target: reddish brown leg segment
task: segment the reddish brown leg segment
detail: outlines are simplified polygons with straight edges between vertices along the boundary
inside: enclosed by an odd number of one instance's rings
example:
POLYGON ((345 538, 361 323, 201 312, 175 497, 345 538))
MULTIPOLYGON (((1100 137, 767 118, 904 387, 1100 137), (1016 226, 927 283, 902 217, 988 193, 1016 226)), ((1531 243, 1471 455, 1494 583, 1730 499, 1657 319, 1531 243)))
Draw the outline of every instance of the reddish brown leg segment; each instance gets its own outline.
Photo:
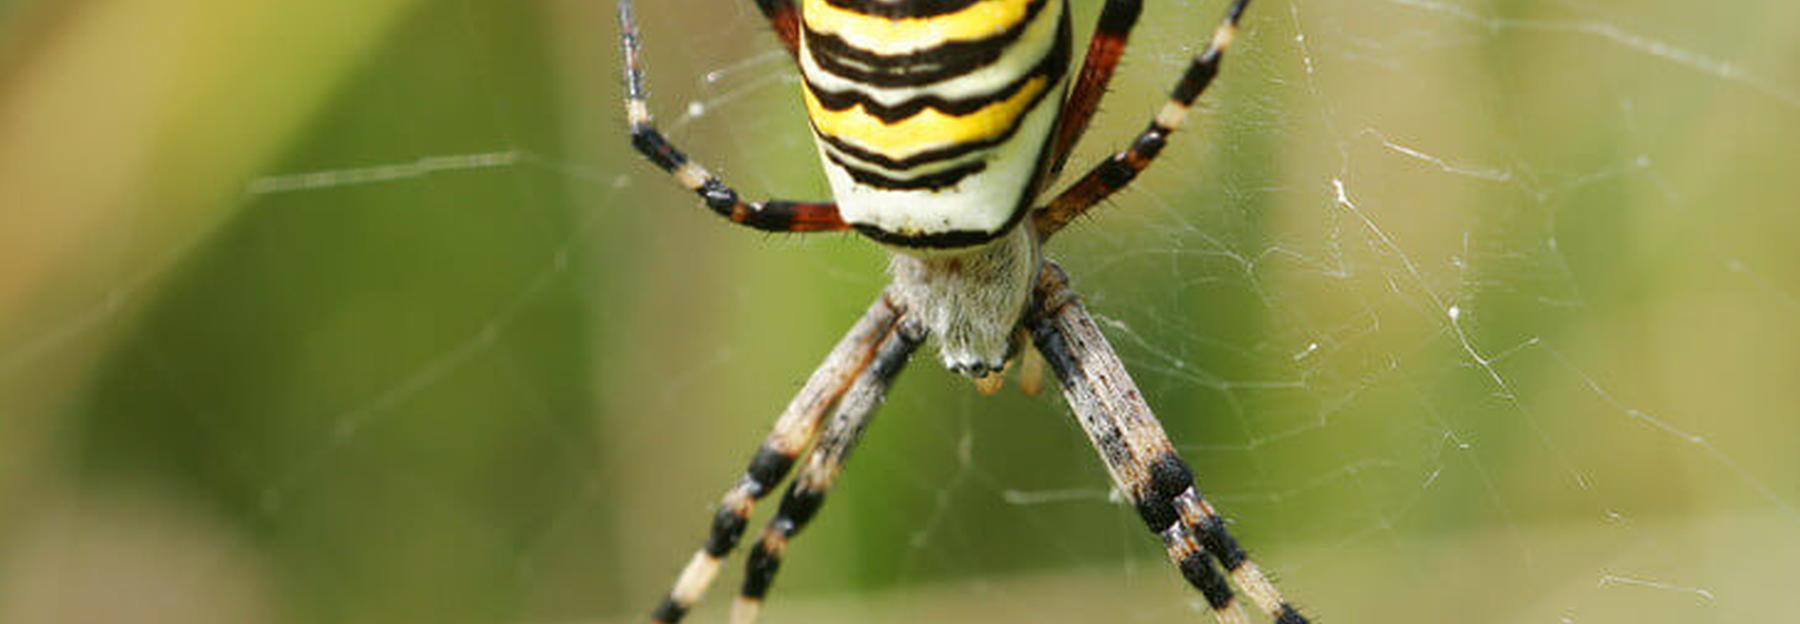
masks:
POLYGON ((1161 110, 1125 151, 1118 152, 1095 167, 1033 215, 1033 225, 1041 239, 1046 239, 1092 207, 1127 185, 1154 160, 1166 144, 1168 136, 1184 123, 1191 107, 1217 74, 1223 55, 1236 33, 1238 22, 1249 0, 1236 0, 1204 50, 1194 58, 1161 110))
POLYGON ((799 13, 792 0, 756 0, 756 4, 769 21, 771 27, 791 56, 797 55, 799 38, 799 13))
POLYGON ((631 0, 619 0, 619 8, 626 88, 626 108, 633 146, 648 160, 671 175, 683 187, 699 196, 706 207, 735 223, 766 231, 781 232, 805 232, 848 230, 834 203, 775 200, 744 202, 736 191, 675 147, 656 127, 648 105, 639 38, 631 0))
POLYGON ((1048 179, 1053 180, 1066 164, 1066 160, 1091 120, 1126 47, 1129 35, 1141 12, 1142 0, 1108 0, 1103 9, 1085 55, 1082 67, 1058 121, 1050 154, 1051 164, 1048 179))

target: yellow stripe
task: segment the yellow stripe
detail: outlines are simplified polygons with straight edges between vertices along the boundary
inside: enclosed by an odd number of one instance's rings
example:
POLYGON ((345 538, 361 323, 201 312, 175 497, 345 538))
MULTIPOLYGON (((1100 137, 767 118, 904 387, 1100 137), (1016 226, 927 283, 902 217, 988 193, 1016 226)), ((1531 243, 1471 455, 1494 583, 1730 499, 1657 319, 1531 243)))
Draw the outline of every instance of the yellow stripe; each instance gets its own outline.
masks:
POLYGON ((803 87, 804 99, 814 126, 821 132, 890 158, 901 159, 932 149, 962 143, 990 139, 1003 135, 1047 87, 1047 77, 1032 77, 1014 96, 961 116, 950 115, 932 108, 925 108, 912 116, 889 124, 870 114, 859 104, 841 111, 827 110, 807 87, 803 87))
POLYGON ((925 18, 908 18, 896 20, 863 14, 835 7, 824 0, 804 0, 802 14, 806 26, 819 33, 836 35, 855 47, 883 55, 901 54, 937 46, 947 42, 975 40, 1001 33, 1026 18, 1031 0, 988 0, 974 4, 958 12, 925 18))

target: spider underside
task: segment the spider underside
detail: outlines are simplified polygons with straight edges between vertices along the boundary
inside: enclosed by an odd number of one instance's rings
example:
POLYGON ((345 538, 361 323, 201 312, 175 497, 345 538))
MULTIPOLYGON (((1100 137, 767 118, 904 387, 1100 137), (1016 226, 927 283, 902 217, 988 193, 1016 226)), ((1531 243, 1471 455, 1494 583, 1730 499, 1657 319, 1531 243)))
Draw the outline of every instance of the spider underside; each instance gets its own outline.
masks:
POLYGON ((894 280, 889 290, 898 305, 909 311, 938 343, 941 359, 949 370, 977 379, 1000 374, 1017 347, 1014 340, 1029 297, 1030 289, 1042 263, 1034 235, 1028 228, 1015 228, 1013 232, 965 254, 917 256, 897 251, 891 254, 890 271, 894 280))
POLYGON ((892 249, 892 283, 809 377, 718 506, 707 537, 652 615, 653 622, 678 622, 696 604, 745 533, 754 506, 797 468, 772 518, 750 547, 746 574, 730 617, 734 624, 754 622, 792 538, 812 519, 896 376, 922 341, 933 338, 948 369, 977 379, 998 375, 1022 349, 1036 349, 1058 380, 1065 398, 1119 491, 1127 495, 1182 575, 1222 623, 1249 622, 1232 585, 1277 624, 1307 623, 1244 552, 1194 485, 1193 476, 1058 266, 1042 256, 1042 244, 1078 216, 1125 186, 1153 161, 1216 74, 1248 0, 1234 0, 1206 48, 1195 55, 1168 100, 1127 149, 1112 155, 1041 205, 1032 201, 1053 182, 1091 118, 1142 9, 1142 0, 1106 0, 1078 73, 1068 82, 1069 34, 1066 0, 798 0, 756 0, 784 45, 802 67, 807 101, 822 158, 842 204, 777 200, 744 202, 731 187, 680 152, 656 128, 650 113, 631 0, 619 0, 629 119, 634 147, 722 217, 767 232, 859 231, 892 249), (990 79, 1026 48, 1035 49, 1006 88, 971 96, 969 85, 990 79), (920 132, 893 129, 928 123, 955 148, 901 149, 920 132), (952 37, 929 46, 898 35, 915 26, 918 39, 952 37), (984 52, 993 57, 955 72, 955 65, 984 52), (953 39, 966 30, 988 39, 953 39), (984 121, 997 116, 1012 126, 984 121))

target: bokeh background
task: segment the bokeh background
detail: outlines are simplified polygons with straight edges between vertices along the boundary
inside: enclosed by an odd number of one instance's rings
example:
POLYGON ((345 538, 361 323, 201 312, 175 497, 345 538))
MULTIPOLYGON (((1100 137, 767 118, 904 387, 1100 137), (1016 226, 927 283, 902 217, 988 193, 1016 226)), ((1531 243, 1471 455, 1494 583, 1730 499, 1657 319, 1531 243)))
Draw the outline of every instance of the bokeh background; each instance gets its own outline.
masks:
MULTIPOLYGON (((0 622, 628 622, 644 616, 703 536, 709 511, 788 396, 883 283, 883 252, 852 235, 765 236, 724 225, 626 149, 611 3, 603 0, 13 0, 0 3, 0 622)), ((1159 164, 1129 191, 1052 245, 1234 529, 1304 609, 1329 622, 1732 622, 1800 620, 1800 377, 1800 5, 1776 0, 1391 0, 1357 3, 1258 0, 1217 87, 1159 164)), ((1163 622, 1206 618, 1104 475, 1055 394, 982 396, 923 356, 902 379, 819 520, 795 543, 766 616, 769 622, 1163 622)), ((824 196, 790 68, 750 2, 640 0, 655 107, 670 135, 751 195, 824 196)), ((1219 1, 1155 0, 1074 170, 1125 144, 1220 14, 1219 1)), ((694 620, 720 621, 738 577, 736 560, 694 620)), ((1074 1, 1082 34, 1100 3, 1074 1)))

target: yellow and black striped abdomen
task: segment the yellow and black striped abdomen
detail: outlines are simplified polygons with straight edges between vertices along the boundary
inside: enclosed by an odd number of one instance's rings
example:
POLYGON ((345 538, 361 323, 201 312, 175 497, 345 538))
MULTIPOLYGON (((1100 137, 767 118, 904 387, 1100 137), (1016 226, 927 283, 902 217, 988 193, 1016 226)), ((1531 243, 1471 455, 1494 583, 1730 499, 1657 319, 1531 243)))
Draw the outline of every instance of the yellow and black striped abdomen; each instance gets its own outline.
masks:
POLYGON ((985 243, 1015 225, 1027 207, 1042 168, 1042 156, 1061 106, 1070 59, 1071 36, 1065 0, 802 0, 800 58, 807 109, 843 219, 881 241, 908 247, 958 247, 985 243))

